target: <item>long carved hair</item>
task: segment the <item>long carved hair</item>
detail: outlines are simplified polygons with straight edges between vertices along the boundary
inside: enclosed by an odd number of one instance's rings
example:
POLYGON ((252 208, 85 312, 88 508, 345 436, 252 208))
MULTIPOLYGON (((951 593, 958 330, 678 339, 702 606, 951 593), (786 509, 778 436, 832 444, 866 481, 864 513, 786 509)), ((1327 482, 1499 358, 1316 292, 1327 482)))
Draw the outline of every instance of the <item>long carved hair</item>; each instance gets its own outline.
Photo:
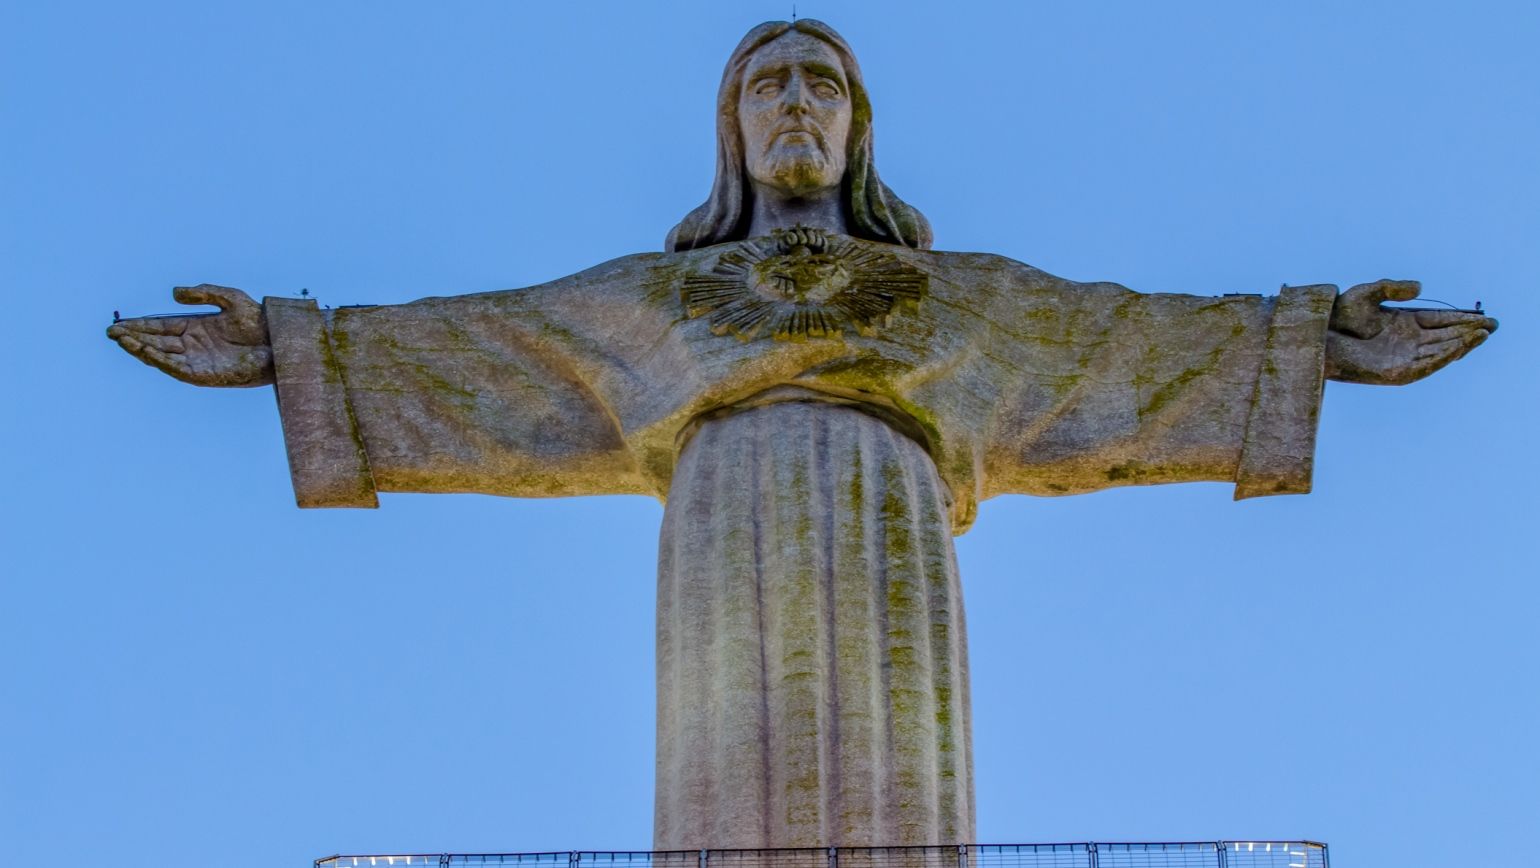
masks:
POLYGON ((672 253, 745 238, 750 223, 752 188, 748 182, 738 107, 747 61, 756 49, 794 29, 827 43, 841 59, 852 103, 846 174, 842 181, 841 198, 849 228, 856 237, 922 249, 931 247, 932 235, 928 221, 920 212, 897 197, 878 177, 873 155, 872 110, 853 51, 842 37, 829 26, 813 19, 767 22, 750 30, 727 61, 718 95, 716 172, 710 196, 669 232, 664 248, 672 253))

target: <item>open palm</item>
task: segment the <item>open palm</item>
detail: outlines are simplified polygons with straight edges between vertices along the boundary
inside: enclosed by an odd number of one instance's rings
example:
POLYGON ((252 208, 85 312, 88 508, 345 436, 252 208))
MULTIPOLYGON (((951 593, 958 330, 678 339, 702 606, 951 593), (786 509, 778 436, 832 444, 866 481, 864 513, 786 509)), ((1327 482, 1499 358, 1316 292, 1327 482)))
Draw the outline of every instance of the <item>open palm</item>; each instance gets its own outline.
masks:
POLYGON ((172 297, 182 304, 205 304, 220 307, 220 313, 126 319, 113 324, 106 333, 126 351, 178 380, 201 386, 248 387, 273 383, 272 356, 261 306, 240 289, 204 284, 194 287, 176 287, 172 297))
POLYGON ((1405 310, 1382 307, 1384 301, 1408 301, 1417 297, 1421 286, 1415 281, 1383 280, 1353 287, 1339 296, 1332 314, 1327 341, 1327 375, 1335 380, 1378 385, 1402 385, 1421 379, 1465 355, 1481 343, 1497 328, 1497 321, 1480 313, 1451 310, 1405 310))

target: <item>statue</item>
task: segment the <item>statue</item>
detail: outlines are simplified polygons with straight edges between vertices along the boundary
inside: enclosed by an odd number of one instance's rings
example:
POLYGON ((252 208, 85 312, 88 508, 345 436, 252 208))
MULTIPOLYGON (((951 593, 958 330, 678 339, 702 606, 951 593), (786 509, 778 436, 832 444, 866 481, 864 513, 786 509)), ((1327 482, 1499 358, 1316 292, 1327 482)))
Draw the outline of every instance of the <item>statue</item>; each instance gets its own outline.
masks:
POLYGON ((1237 498, 1307 492, 1324 380, 1400 385, 1426 376, 1477 347, 1498 325, 1478 312, 1383 308, 1418 295, 1414 281, 1286 287, 1276 297, 1140 294, 1111 283, 1073 283, 997 255, 933 252, 927 220, 880 181, 873 155, 871 106, 849 45, 824 23, 805 20, 758 25, 731 55, 720 87, 716 176, 708 199, 668 233, 665 252, 631 255, 528 289, 322 311, 309 299, 252 299, 237 289, 207 285, 176 289, 178 302, 219 306, 220 313, 124 320, 107 331, 125 350, 176 378, 201 386, 275 386, 297 499, 302 507, 376 507, 376 492, 475 492, 521 497, 647 493, 667 501, 658 551, 656 849, 935 844, 972 840, 974 819, 965 623, 951 536, 966 531, 980 501, 1005 493, 1065 495, 1119 485, 1233 480, 1237 498))

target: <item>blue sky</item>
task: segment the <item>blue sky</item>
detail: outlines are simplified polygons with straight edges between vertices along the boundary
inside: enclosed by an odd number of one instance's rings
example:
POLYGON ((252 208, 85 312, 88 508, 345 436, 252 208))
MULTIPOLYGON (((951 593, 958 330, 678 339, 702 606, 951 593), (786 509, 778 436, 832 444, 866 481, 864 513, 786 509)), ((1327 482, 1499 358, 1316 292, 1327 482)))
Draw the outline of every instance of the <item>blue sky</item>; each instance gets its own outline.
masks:
MULTIPOLYGON (((299 865, 330 852, 646 848, 651 823, 653 570, 660 505, 644 498, 520 501, 471 496, 385 496, 380 511, 300 511, 294 508, 271 390, 193 390, 138 364, 101 336, 112 315, 170 311, 170 287, 207 281, 341 305, 532 285, 632 251, 651 250, 710 186, 714 92, 723 60, 749 26, 790 13, 790 3, 10 3, 0 6, 0 269, 13 329, 0 348, 8 375, 0 651, 0 840, 15 863, 299 865)), ((997 498, 959 545, 971 631, 980 838, 983 842, 1318 837, 1352 867, 1494 863, 1540 827, 1535 466, 1540 206, 1539 18, 1532 4, 919 4, 799 0, 798 11, 837 27, 857 49, 874 102, 877 160, 885 180, 932 220, 938 249, 997 251, 1072 279, 1111 279, 1142 291, 1265 292, 1290 284, 1418 277, 1431 298, 1487 305, 1504 328, 1477 353, 1431 380, 1401 389, 1328 387, 1313 495, 1233 503, 1224 484, 1126 489, 1064 499, 997 498)))

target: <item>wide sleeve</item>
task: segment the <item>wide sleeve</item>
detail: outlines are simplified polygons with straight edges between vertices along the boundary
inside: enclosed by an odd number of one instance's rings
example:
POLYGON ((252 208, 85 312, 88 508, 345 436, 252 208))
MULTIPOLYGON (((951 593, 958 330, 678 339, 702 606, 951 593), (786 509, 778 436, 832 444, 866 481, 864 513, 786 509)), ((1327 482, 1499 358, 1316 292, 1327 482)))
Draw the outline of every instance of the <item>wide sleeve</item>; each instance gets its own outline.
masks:
POLYGON ((524 497, 647 492, 609 402, 593 387, 607 363, 604 335, 586 326, 582 303, 564 305, 560 295, 536 289, 430 299, 399 305, 318 310, 313 302, 270 298, 264 303, 274 360, 277 396, 297 502, 303 507, 376 507, 376 492, 469 492, 524 497))
POLYGON ((1113 284, 1078 284, 1046 278, 1017 297, 1019 305, 1003 317, 989 352, 1001 396, 984 434, 985 496, 1002 493, 1069 494, 1121 485, 1197 481, 1233 481, 1236 499, 1265 495, 1309 492, 1324 373, 1325 335, 1337 289, 1325 285, 1285 288, 1277 297, 1137 294, 1113 284))

